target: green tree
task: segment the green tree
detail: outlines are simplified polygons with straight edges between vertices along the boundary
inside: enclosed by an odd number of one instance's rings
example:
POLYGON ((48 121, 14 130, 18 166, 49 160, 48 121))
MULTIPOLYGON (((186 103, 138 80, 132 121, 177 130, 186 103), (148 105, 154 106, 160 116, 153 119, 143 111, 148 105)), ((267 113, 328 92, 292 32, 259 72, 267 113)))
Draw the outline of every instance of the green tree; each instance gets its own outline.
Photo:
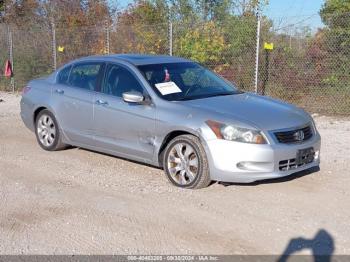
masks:
POLYGON ((350 28, 350 1, 348 0, 326 0, 320 11, 320 13, 323 23, 327 25, 330 28, 350 28))
POLYGON ((213 21, 209 21, 187 32, 184 36, 180 38, 175 42, 176 50, 176 55, 182 56, 203 63, 210 65, 217 65, 222 59, 222 55, 226 45, 224 39, 223 32, 217 27, 213 21))
POLYGON ((342 86, 345 82, 349 83, 350 79, 349 80, 350 63, 349 59, 350 53, 350 0, 326 0, 326 1, 320 11, 320 13, 323 23, 327 26, 323 31, 323 48, 328 54, 329 66, 333 69, 331 74, 328 75, 324 80, 325 83, 330 83, 334 86, 342 86))
POLYGON ((259 4, 261 9, 264 6, 268 5, 269 1, 267 0, 232 0, 232 2, 233 12, 238 15, 241 16, 249 14, 256 14, 257 9, 259 6, 259 4))
POLYGON ((343 53, 341 54, 346 55, 350 55, 350 0, 327 0, 321 9, 320 14, 323 22, 327 27, 325 34, 328 48, 330 51, 343 53))
POLYGON ((227 0, 195 0, 194 5, 196 12, 200 18, 204 21, 215 20, 215 21, 224 19, 230 12, 231 10, 231 1, 227 0))
POLYGON ((128 8, 118 14, 118 18, 114 28, 111 34, 111 42, 112 52, 121 53, 131 52, 134 53, 146 53, 163 54, 168 53, 168 7, 166 2, 162 0, 141 0, 129 5, 128 8))
POLYGON ((173 22, 178 22, 185 23, 185 24, 191 21, 195 21, 199 19, 199 16, 191 0, 170 0, 169 3, 170 17, 173 22))

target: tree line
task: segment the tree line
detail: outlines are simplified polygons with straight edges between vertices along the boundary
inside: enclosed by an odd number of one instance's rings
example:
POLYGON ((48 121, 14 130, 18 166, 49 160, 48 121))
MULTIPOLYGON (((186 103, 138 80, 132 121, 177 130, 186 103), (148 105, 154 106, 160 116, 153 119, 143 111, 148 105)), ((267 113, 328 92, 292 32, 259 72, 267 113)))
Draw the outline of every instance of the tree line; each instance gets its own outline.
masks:
MULTIPOLYGON (((268 5, 268 0, 136 0, 121 10, 116 2, 103 0, 0 0, 0 23, 14 27, 15 62, 20 79, 26 80, 50 72, 52 68, 52 30, 54 26, 58 46, 64 47, 64 51, 57 54, 58 65, 80 56, 106 53, 106 28, 108 28, 109 48, 111 53, 122 53, 126 52, 164 54, 169 53, 169 20, 173 26, 173 54, 195 60, 210 67, 234 82, 242 89, 252 90, 255 61, 256 30, 257 22, 256 14, 258 6, 262 7, 268 5)), ((298 88, 311 87, 326 88, 335 87, 340 89, 349 86, 350 56, 350 0, 326 0, 319 12, 324 26, 312 32, 309 28, 302 28, 297 35, 289 35, 282 31, 273 31, 274 23, 267 17, 262 15, 261 42, 273 41, 275 46, 270 62, 269 83, 282 88, 298 88), (297 41, 298 46, 290 44, 297 41)), ((264 62, 261 58, 260 74, 265 74, 264 62)), ((0 51, 0 59, 6 58, 6 50, 0 51)), ((264 51, 261 47, 262 56, 264 51)))

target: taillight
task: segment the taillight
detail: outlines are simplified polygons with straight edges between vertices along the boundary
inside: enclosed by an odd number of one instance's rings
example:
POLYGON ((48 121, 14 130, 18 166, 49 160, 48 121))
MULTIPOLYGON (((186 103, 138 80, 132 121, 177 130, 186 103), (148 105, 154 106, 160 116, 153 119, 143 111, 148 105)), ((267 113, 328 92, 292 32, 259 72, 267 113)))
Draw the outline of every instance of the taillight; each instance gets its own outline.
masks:
POLYGON ((30 91, 31 89, 31 87, 29 86, 25 86, 22 91, 22 95, 24 95, 30 91))

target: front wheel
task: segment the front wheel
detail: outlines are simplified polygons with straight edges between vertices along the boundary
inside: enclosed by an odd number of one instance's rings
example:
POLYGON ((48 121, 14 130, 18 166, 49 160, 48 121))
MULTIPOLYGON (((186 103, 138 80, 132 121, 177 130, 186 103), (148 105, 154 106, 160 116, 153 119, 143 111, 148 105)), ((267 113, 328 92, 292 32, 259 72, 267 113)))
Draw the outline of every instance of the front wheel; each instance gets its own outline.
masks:
POLYGON ((182 188, 192 188, 197 189, 207 187, 211 181, 209 171, 208 162, 205 151, 198 138, 191 135, 182 135, 173 139, 168 145, 165 150, 165 153, 163 159, 163 167, 168 178, 172 184, 182 188))

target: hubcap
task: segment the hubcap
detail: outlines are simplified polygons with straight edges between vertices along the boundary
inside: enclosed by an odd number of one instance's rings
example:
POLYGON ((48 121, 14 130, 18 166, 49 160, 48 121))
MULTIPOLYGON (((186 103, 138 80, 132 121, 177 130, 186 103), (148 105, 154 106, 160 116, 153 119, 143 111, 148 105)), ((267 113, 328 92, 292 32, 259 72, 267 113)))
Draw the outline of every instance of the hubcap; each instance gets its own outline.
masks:
POLYGON ((173 180, 177 183, 181 185, 185 185, 189 184, 194 181, 198 173, 199 169, 198 156, 192 146, 186 143, 179 143, 174 145, 170 152, 168 156, 167 163, 167 167, 170 174, 173 180))
POLYGON ((54 142, 56 137, 56 128, 53 121, 51 117, 45 114, 39 118, 37 126, 37 132, 39 140, 43 146, 47 147, 51 146, 54 142))

